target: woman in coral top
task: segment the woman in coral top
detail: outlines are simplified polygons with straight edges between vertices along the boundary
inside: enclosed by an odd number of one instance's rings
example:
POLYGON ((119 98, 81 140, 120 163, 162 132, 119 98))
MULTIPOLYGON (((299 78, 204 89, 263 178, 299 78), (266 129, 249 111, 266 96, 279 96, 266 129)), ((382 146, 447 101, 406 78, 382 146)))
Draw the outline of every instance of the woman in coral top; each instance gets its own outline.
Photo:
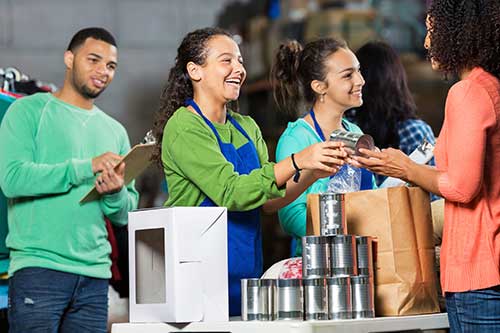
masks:
POLYGON ((350 162, 384 175, 398 177, 445 198, 445 217, 443 239, 441 251, 441 285, 445 293, 451 332, 500 332, 500 102, 500 5, 498 0, 434 0, 428 12, 425 46, 428 51, 433 69, 452 75, 457 75, 460 79, 449 91, 446 102, 444 123, 435 148, 436 167, 417 165, 399 150, 390 148, 378 152, 362 151, 371 158, 353 157, 350 162))

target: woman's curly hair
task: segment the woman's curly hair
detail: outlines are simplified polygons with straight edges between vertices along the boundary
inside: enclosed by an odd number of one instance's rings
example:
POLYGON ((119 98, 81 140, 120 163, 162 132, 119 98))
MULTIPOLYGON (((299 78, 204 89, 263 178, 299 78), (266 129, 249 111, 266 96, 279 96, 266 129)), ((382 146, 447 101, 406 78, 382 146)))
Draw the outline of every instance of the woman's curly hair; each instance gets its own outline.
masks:
POLYGON ((430 24, 430 40, 429 57, 438 63, 440 70, 447 74, 458 74, 462 71, 471 69, 477 66, 481 67, 488 72, 500 78, 500 0, 433 0, 428 12, 428 16, 430 24))
MULTIPOLYGON (((169 119, 178 108, 185 105, 186 100, 193 97, 193 86, 186 67, 189 62, 193 62, 199 65, 204 65, 207 55, 207 44, 210 39, 216 36, 221 35, 231 37, 229 33, 221 28, 207 28, 199 29, 189 33, 185 36, 177 50, 177 54, 174 65, 170 70, 167 82, 161 94, 159 110, 156 115, 155 121, 153 127, 153 134, 156 139, 156 144, 153 151, 152 160, 158 163, 160 167, 162 166, 161 157, 163 133, 166 124, 169 119)), ((232 109, 237 109, 237 104, 232 104, 232 109)))

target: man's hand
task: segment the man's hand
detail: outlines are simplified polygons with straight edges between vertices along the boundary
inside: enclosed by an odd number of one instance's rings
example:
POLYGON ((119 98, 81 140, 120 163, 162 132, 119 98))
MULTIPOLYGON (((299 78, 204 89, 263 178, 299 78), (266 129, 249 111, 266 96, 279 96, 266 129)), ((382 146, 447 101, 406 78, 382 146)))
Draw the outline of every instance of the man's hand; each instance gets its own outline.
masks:
POLYGON ((121 162, 115 169, 114 165, 109 162, 104 162, 105 168, 100 175, 96 178, 95 187, 99 194, 110 194, 115 193, 120 191, 124 185, 125 163, 121 162))
POLYGON ((110 163, 113 167, 116 166, 121 159, 122 158, 121 156, 111 152, 107 152, 103 154, 93 158, 92 161, 92 170, 94 174, 98 173, 99 172, 103 172, 106 168, 107 170, 107 163, 110 163))

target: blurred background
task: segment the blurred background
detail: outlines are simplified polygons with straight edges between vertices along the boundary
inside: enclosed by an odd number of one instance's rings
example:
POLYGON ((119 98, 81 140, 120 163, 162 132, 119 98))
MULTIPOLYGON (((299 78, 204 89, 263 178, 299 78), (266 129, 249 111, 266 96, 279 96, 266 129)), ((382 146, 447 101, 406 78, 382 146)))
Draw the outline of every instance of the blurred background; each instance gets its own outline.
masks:
MULTIPOLYGON (((92 26, 101 26, 111 31, 117 39, 119 53, 118 70, 113 82, 97 100, 97 105, 120 122, 127 128, 132 145, 139 142, 152 125, 162 87, 166 81, 169 68, 173 63, 178 43, 187 32, 206 26, 219 26, 230 30, 240 44, 248 76, 239 100, 241 113, 252 115, 261 128, 268 144, 270 158, 274 160, 275 143, 291 118, 277 112, 268 79, 273 54, 280 42, 286 39, 296 39, 303 43, 319 37, 333 36, 345 39, 353 52, 367 41, 384 40, 394 47, 402 57, 408 76, 410 87, 418 107, 418 115, 431 125, 437 137, 441 127, 446 93, 452 82, 443 80, 441 75, 432 71, 423 46, 425 32, 425 16, 428 0, 353 0, 349 1, 319 0, 255 0, 251 1, 213 0, 0 0, 0 69, 16 68, 23 75, 20 79, 45 87, 62 86, 64 75, 63 53, 73 34, 81 28, 92 26)), ((265 215, 263 221, 265 267, 290 256, 290 238, 281 230, 277 215, 265 215)), ((161 206, 167 197, 162 171, 151 166, 137 181, 137 187, 141 194, 141 207, 161 206)), ((0 85, 4 81, 0 70, 0 85)))

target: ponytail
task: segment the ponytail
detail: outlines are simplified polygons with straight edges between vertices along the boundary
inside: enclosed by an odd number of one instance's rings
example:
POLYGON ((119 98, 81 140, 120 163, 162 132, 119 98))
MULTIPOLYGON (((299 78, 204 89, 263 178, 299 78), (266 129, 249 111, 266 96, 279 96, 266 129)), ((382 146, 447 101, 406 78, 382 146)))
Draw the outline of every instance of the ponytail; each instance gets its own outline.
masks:
POLYGON ((300 101, 300 85, 298 73, 301 55, 303 49, 299 42, 295 41, 288 41, 288 42, 281 44, 276 54, 274 63, 271 72, 271 80, 273 88, 273 96, 279 108, 284 111, 292 115, 297 115, 297 106, 300 101))
POLYGON ((325 64, 328 57, 342 48, 346 49, 347 45, 342 41, 332 38, 322 38, 308 43, 303 47, 296 41, 290 41, 280 45, 275 58, 275 62, 271 71, 271 81, 273 85, 274 98, 280 109, 284 110, 293 115, 297 116, 297 108, 300 104, 302 96, 307 103, 314 104, 318 95, 311 89, 311 82, 315 80, 325 81, 328 69, 325 64))

